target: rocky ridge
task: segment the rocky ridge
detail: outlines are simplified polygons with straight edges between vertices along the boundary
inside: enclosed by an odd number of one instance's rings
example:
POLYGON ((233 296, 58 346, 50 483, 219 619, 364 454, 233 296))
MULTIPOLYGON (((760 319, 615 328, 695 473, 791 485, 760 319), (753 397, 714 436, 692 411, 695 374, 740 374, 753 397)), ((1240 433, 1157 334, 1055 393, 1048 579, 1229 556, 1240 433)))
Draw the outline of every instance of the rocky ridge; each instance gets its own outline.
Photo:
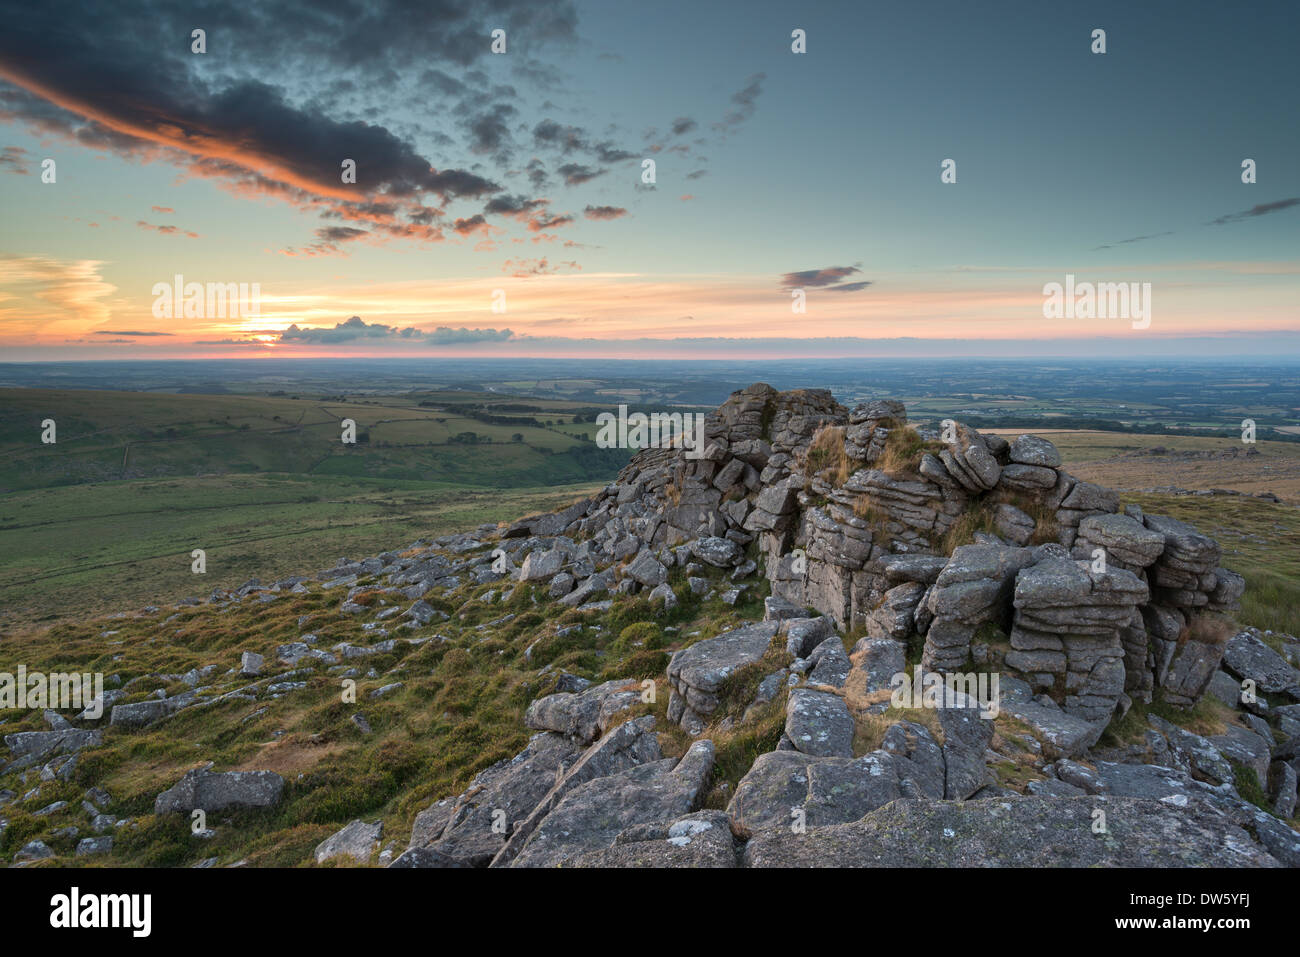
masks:
MULTIPOLYGON (((262 656, 246 654, 219 689, 212 669, 184 677, 193 691, 111 706, 109 725, 141 729, 234 695, 253 701, 294 693, 304 671, 340 673, 398 643, 437 640, 417 633, 447 617, 429 602, 465 583, 531 591, 534 601, 595 617, 632 598, 666 614, 688 595, 709 595, 729 604, 766 592, 763 618, 679 645, 662 674, 669 700, 656 711, 654 681, 555 675, 555 692, 531 702, 523 721, 535 734, 522 752, 482 771, 462 793, 437 800, 417 817, 405 852, 386 846, 376 862, 398 866, 781 866, 811 864, 1143 864, 1253 866, 1300 864, 1300 835, 1293 831, 1300 752, 1300 642, 1228 626, 1245 581, 1222 566, 1219 545, 1183 522, 1121 506, 1118 493, 1071 477, 1051 443, 1030 435, 1008 441, 953 423, 947 436, 909 428, 902 404, 883 400, 847 410, 821 389, 783 392, 758 384, 735 394, 706 421, 703 457, 675 448, 645 449, 602 492, 567 508, 275 583, 212 595, 213 605, 310 590, 339 593, 339 613, 356 616, 374 640, 322 647, 311 633, 279 646, 269 677, 262 656), (914 663, 928 673, 1000 678, 993 696, 961 693, 931 711, 890 707, 895 677, 914 663), (726 794, 713 786, 718 738, 774 717, 780 733, 726 794), (1099 746, 1103 733, 1138 704, 1201 709, 1220 705, 1223 727, 1202 736, 1152 712, 1124 745, 1099 746), (1027 828, 1055 832, 1041 847, 1015 837, 1027 828), (1090 827, 1099 808, 1114 827, 1104 841, 1090 827), (1247 768, 1261 793, 1242 792, 1247 768)), ((157 797, 155 812, 273 807, 285 783, 270 772, 215 772, 200 768, 157 797)), ((4 736, 13 758, 0 772, 59 776, 99 734, 52 720, 50 731, 4 736)), ((317 848, 315 858, 374 863, 383 828, 357 819, 317 848)), ((19 863, 49 855, 24 845, 19 863)))

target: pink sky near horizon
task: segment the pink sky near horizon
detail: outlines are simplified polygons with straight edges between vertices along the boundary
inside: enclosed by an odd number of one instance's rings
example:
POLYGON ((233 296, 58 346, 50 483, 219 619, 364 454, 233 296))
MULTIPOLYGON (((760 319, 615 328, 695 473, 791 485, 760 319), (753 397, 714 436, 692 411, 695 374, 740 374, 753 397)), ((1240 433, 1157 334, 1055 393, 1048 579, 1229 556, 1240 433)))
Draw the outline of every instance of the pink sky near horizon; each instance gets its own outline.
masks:
MULTIPOLYGON (((1125 319, 1044 319, 1042 284, 1064 281, 1067 270, 958 268, 950 271, 885 276, 854 293, 808 287, 806 313, 792 313, 790 292, 768 276, 705 275, 659 276, 631 273, 577 273, 540 276, 361 282, 335 281, 325 288, 280 281, 262 284, 260 315, 234 318, 160 319, 153 317, 151 290, 128 295, 103 276, 108 264, 92 260, 69 261, 0 256, 0 343, 11 358, 176 358, 431 355, 594 355, 589 343, 566 354, 564 340, 599 340, 611 344, 601 355, 619 356, 620 341, 652 339, 819 339, 847 337, 873 339, 1083 340, 1128 335, 1147 337, 1233 336, 1297 330, 1295 287, 1299 269, 1295 263, 1206 262, 1136 266, 1102 272, 1078 271, 1076 282, 1151 282, 1152 326, 1139 332, 1125 319), (396 328, 511 329, 513 339, 439 347, 418 339, 360 339, 329 345, 277 342, 275 337, 290 326, 331 329, 351 316, 396 328), (505 313, 492 312, 493 293, 505 291, 505 313), (122 331, 167 335, 121 336, 122 331)), ((627 354, 646 357, 644 342, 627 354)))

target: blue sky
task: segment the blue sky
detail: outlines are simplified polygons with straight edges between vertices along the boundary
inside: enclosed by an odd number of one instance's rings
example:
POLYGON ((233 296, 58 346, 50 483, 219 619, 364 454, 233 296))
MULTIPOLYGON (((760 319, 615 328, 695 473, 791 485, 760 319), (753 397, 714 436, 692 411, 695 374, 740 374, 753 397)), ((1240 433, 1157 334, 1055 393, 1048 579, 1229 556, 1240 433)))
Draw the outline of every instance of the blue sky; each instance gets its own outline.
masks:
POLYGON ((256 4, 220 12, 205 5, 143 4, 134 10, 12 10, 0 49, 0 340, 15 358, 286 353, 285 328, 333 328, 353 316, 382 329, 352 347, 410 349, 397 329, 484 331, 437 347, 495 354, 642 354, 650 341, 729 337, 776 341, 863 338, 923 337, 939 355, 953 338, 1086 340, 1099 351, 1126 351, 1124 324, 1049 326, 1036 311, 1043 285, 1071 273, 1101 281, 1152 282, 1160 312, 1148 335, 1169 344, 1210 334, 1248 351, 1291 347, 1300 269, 1300 68, 1292 49, 1300 15, 1295 4, 1253 4, 1247 13, 1210 4, 874 3, 454 3, 256 4), (160 323, 149 314, 151 286, 178 273, 201 280, 259 282, 264 300, 256 322, 160 323), (357 152, 359 183, 347 191, 332 183, 339 153, 357 152), (800 274, 817 276, 805 314, 792 315, 788 297, 800 274), (503 288, 513 304, 504 315, 487 311, 489 293, 503 288), (189 29, 207 25, 208 53, 190 53, 189 29), (659 164, 653 191, 638 183, 645 157, 659 164), (515 217, 491 209, 501 199, 534 206, 515 217), (507 54, 489 53, 489 33, 507 29, 507 54), (41 183, 40 160, 57 159, 58 183, 41 183), (807 54, 790 53, 792 29, 807 30, 807 54), (944 158, 957 161, 957 184, 939 183, 944 158), (1240 182, 1244 157, 1258 162, 1258 183, 1240 182), (1090 52, 1092 29, 1106 30, 1107 53, 1090 52), (386 207, 381 216, 356 218, 367 203, 386 207))

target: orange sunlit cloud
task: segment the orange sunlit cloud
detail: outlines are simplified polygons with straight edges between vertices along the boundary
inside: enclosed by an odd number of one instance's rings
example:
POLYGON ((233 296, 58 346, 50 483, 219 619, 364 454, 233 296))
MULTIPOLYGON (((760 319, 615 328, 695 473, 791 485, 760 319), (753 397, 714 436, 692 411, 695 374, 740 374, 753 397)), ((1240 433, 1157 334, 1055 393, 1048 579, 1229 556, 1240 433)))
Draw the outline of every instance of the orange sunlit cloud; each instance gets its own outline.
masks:
MULTIPOLYGON (((278 283, 263 291, 258 314, 231 319, 156 320, 148 296, 125 303, 109 297, 117 290, 99 275, 100 262, 11 257, 0 263, 0 341, 31 346, 59 342, 71 335, 98 335, 108 326, 174 334, 164 342, 147 343, 152 349, 194 346, 193 354, 211 355, 216 345, 275 346, 280 332, 295 324, 302 328, 331 328, 354 314, 370 324, 429 331, 439 326, 511 330, 516 344, 522 339, 822 338, 829 337, 894 338, 1080 339, 1126 334, 1130 324, 1123 320, 1044 320, 1041 282, 1059 279, 1036 270, 1014 279, 1002 270, 990 274, 950 273, 937 284, 932 277, 902 277, 849 293, 810 287, 805 314, 792 314, 790 293, 770 276, 650 276, 626 273, 569 274, 367 283, 337 283, 325 290, 278 283), (491 311, 497 291, 505 293, 505 313, 491 311)), ((1250 314, 1252 330, 1293 330, 1295 308, 1284 287, 1242 287, 1230 277, 1267 271, 1201 263, 1197 282, 1157 274, 1153 286, 1153 323, 1144 336, 1212 334, 1231 328, 1232 316, 1250 314)), ((392 354, 395 348, 418 347, 419 339, 407 341, 360 340, 329 345, 283 342, 275 352, 284 355, 392 354)), ((485 354, 500 354, 509 340, 481 347, 485 354)))

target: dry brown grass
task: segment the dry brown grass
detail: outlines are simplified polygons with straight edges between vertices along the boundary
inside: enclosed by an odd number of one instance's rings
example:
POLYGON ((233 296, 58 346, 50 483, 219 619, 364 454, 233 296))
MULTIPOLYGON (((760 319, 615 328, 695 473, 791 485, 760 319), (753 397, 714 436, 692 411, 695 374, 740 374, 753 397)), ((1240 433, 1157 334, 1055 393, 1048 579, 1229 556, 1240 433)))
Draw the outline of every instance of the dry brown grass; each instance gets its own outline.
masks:
POLYGON ((870 497, 865 495, 859 495, 855 500, 853 506, 853 514, 867 523, 876 541, 883 541, 888 539, 890 535, 888 528, 889 519, 885 514, 876 510, 870 497))
POLYGON ((884 451, 876 466, 890 476, 910 475, 917 472, 923 455, 928 451, 937 451, 942 449, 942 443, 925 441, 913 428, 904 426, 891 429, 886 439, 884 451))
POLYGON ((1195 489, 1226 488, 1248 493, 1270 491, 1290 501, 1300 499, 1300 445, 1286 442, 1260 441, 1254 447, 1260 455, 1234 458, 1187 458, 1176 453, 1205 451, 1228 452, 1242 448, 1240 439, 1096 432, 1048 433, 1036 432, 1053 441, 1061 452, 1067 469, 1078 478, 1106 486, 1122 489, 1173 486, 1195 489), (1163 446, 1175 454, 1160 456, 1138 455, 1132 453, 1154 446, 1163 446))
POLYGON ((976 532, 995 533, 992 506, 989 502, 982 500, 973 504, 958 519, 941 542, 941 551, 949 556, 955 548, 972 543, 976 532))
POLYGON ((676 479, 664 486, 664 497, 672 506, 676 507, 680 505, 682 490, 676 479))
POLYGON ((1035 531, 1028 542, 1033 546, 1049 543, 1058 542, 1060 531, 1059 524, 1054 511, 1041 504, 1035 504, 1023 510, 1035 520, 1035 531))
MULTIPOLYGON (((880 748, 886 733, 892 725, 904 720, 912 722, 925 727, 938 743, 942 744, 944 738, 936 709, 922 708, 889 708, 883 713, 876 714, 851 704, 850 709, 855 725, 853 744, 853 756, 861 756, 880 748)), ((888 701, 891 693, 888 689, 857 700, 866 703, 872 703, 878 698, 882 701, 888 701)))
POLYGON ((808 471, 813 474, 821 474, 836 486, 842 486, 854 470, 855 463, 846 453, 844 441, 844 427, 824 424, 814 435, 805 454, 805 463, 808 471))
POLYGON ((1182 629, 1177 640, 1180 647, 1189 640, 1213 646, 1222 646, 1239 631, 1238 624, 1225 616, 1213 613, 1206 613, 1197 616, 1182 629))
POLYGON ((311 769, 321 762, 332 759, 349 746, 336 742, 318 742, 311 740, 312 736, 295 733, 260 746, 257 751, 230 769, 237 771, 260 770, 271 770, 289 779, 311 769))

